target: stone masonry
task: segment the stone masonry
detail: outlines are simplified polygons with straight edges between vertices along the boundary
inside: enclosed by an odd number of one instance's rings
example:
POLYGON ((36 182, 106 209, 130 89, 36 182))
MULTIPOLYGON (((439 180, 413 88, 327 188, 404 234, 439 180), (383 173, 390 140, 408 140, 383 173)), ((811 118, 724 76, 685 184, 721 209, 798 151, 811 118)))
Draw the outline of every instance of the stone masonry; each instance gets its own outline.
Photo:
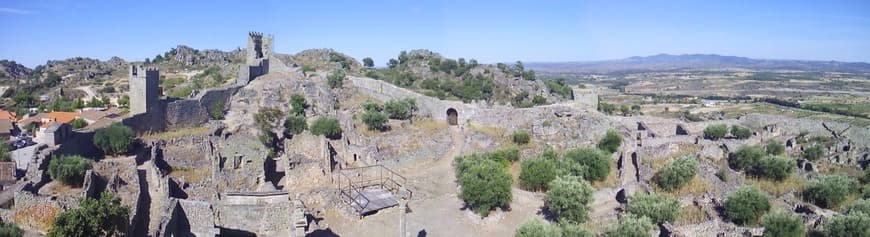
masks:
POLYGON ((145 67, 141 65, 130 65, 130 71, 129 84, 130 88, 129 92, 130 100, 130 114, 134 115, 147 113, 155 108, 159 99, 158 91, 159 81, 159 72, 157 68, 145 67))

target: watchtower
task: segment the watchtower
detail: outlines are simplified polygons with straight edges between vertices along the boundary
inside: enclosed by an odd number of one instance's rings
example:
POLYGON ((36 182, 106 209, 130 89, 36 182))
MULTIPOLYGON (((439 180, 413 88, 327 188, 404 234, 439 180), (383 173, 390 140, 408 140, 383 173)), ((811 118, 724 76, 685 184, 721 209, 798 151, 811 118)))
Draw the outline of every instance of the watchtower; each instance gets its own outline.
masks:
POLYGON ((239 70, 237 81, 237 85, 245 85, 255 78, 268 73, 269 71, 269 59, 272 55, 273 36, 269 35, 265 36, 259 32, 249 32, 246 50, 246 65, 242 65, 239 70))
POLYGON ((147 67, 140 65, 130 65, 129 90, 129 107, 131 115, 147 113, 153 110, 157 104, 159 99, 158 91, 159 81, 159 71, 157 68, 147 67))

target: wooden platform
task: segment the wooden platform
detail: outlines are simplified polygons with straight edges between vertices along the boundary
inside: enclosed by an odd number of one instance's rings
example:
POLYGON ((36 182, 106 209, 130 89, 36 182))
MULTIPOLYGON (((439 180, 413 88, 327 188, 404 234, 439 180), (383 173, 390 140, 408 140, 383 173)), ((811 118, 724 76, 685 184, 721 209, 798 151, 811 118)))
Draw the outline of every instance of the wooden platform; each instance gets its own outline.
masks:
POLYGON ((355 210, 362 215, 365 215, 383 209, 398 205, 396 198, 390 191, 376 187, 367 187, 352 197, 357 201, 352 203, 351 205, 355 210))

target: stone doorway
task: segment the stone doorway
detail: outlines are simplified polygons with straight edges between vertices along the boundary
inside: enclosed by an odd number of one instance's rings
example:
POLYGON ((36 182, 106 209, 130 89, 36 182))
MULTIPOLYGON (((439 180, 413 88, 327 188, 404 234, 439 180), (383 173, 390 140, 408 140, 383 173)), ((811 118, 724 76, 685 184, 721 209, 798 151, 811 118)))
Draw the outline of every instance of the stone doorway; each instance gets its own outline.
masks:
POLYGON ((447 120, 449 125, 458 125, 458 112, 454 108, 450 108, 446 111, 447 115, 447 120))

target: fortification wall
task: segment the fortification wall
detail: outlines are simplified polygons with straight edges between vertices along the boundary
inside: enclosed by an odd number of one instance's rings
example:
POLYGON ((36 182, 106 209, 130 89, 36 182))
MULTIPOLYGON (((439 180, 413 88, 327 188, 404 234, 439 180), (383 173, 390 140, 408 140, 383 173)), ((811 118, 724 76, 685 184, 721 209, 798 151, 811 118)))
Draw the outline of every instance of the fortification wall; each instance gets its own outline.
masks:
POLYGON ((168 103, 166 109, 166 125, 168 128, 189 127, 200 125, 208 121, 209 118, 207 109, 202 107, 198 100, 176 100, 168 103))

